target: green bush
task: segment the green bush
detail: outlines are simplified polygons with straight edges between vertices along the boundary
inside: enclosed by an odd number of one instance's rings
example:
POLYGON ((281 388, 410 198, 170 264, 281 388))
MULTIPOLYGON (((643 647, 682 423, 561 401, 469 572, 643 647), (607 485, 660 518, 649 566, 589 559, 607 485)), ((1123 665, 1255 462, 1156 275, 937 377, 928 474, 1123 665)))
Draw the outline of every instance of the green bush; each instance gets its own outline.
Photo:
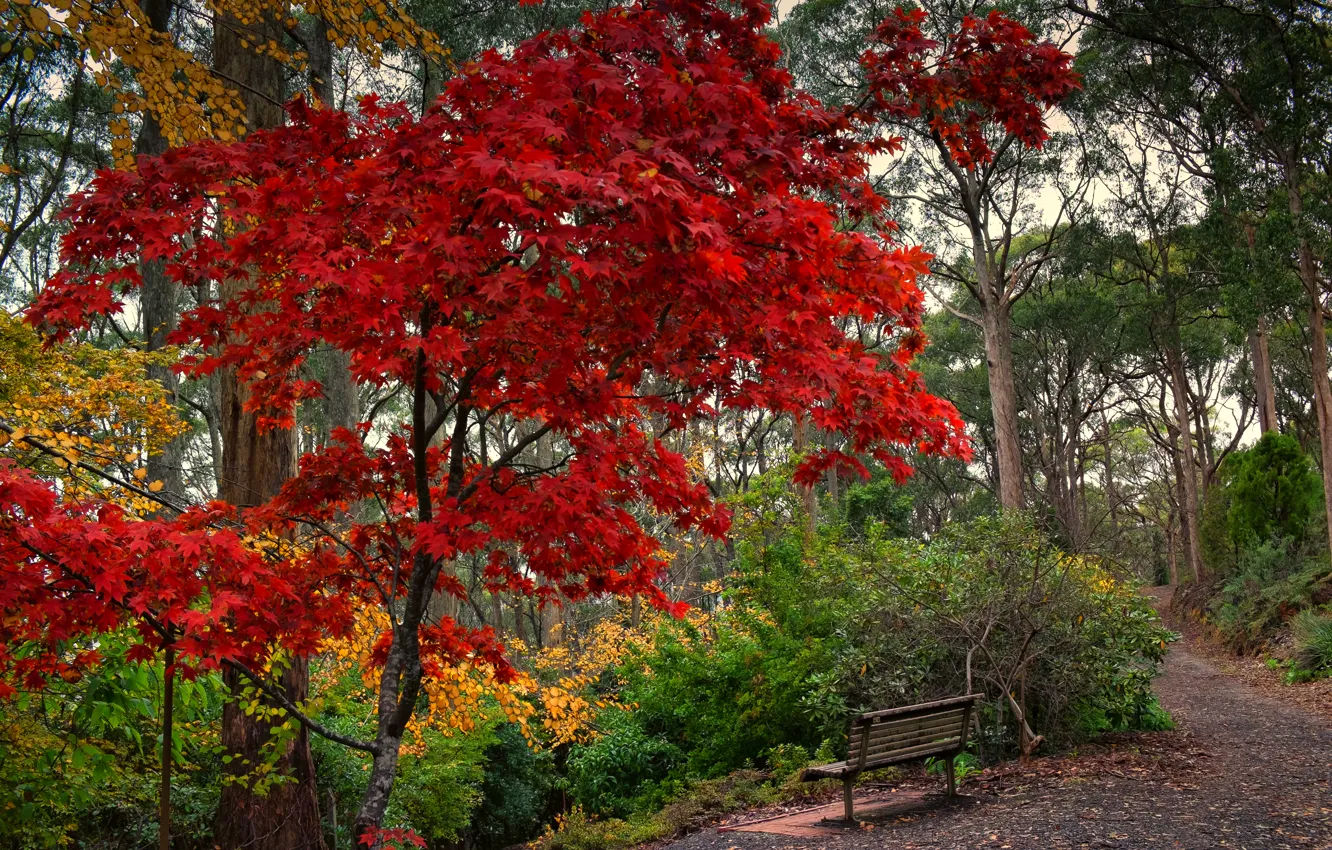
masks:
POLYGON ((846 654, 849 705, 863 709, 916 702, 963 693, 968 687, 993 697, 982 705, 988 759, 1011 747, 1016 727, 1007 721, 1002 736, 990 733, 995 722, 1013 716, 1005 694, 1012 693, 1023 708, 1033 732, 1058 742, 1073 742, 1087 734, 1086 714, 1097 713, 1113 728, 1128 726, 1151 714, 1151 683, 1171 635, 1145 600, 1129 585, 1116 579, 1096 558, 1065 554, 1022 517, 957 523, 930 543, 871 537, 851 577, 855 606, 848 620, 853 651, 846 654))
POLYGON ((588 744, 574 746, 569 753, 567 764, 570 785, 575 801, 589 812, 601 815, 626 816, 636 809, 635 799, 651 792, 653 786, 665 779, 684 758, 681 748, 662 737, 647 734, 629 713, 619 710, 612 710, 601 717, 604 733, 588 744))
POLYGON ((1292 549, 1297 548, 1310 532, 1316 518, 1320 516, 1323 494, 1321 477, 1293 437, 1269 431, 1251 448, 1234 458, 1229 476, 1228 530, 1231 541, 1241 547, 1271 540, 1288 541, 1292 549))
POLYGON ((497 728, 494 741, 484 754, 485 776, 481 789, 481 802, 474 812, 470 829, 471 845, 476 850, 497 850, 523 842, 538 834, 546 818, 549 798, 556 779, 552 753, 548 750, 534 751, 516 725, 509 723, 497 728))
POLYGON ((1321 554, 1290 553, 1284 543, 1271 541, 1246 548, 1241 552, 1236 573, 1225 580, 1210 606, 1213 623, 1230 646, 1239 651, 1252 651, 1261 647, 1272 634, 1298 612, 1310 607, 1319 596, 1327 591, 1329 580, 1327 561, 1321 554))
POLYGON ((473 811, 482 799, 482 784, 485 777, 484 754, 495 740, 493 722, 475 730, 445 735, 430 727, 421 732, 423 748, 419 753, 408 753, 402 757, 389 811, 384 819, 387 826, 409 826, 434 846, 456 842, 471 822, 473 811))

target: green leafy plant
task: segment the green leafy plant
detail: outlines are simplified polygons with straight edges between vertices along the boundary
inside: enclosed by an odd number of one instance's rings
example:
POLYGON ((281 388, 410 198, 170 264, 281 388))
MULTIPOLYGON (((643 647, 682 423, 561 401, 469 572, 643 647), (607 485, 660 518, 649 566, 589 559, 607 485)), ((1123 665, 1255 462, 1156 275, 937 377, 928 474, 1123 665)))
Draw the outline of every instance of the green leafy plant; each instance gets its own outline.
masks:
POLYGON ((1332 673, 1332 614, 1326 611, 1304 610, 1293 620, 1292 628, 1296 649, 1294 660, 1300 669, 1314 673, 1332 673))
MULTIPOLYGON (((969 751, 964 751, 956 756, 953 761, 953 773, 956 781, 960 783, 973 776, 981 773, 983 768, 977 755, 969 751)), ((935 775, 945 775, 948 768, 948 763, 946 759, 931 758, 926 761, 926 772, 935 775)))

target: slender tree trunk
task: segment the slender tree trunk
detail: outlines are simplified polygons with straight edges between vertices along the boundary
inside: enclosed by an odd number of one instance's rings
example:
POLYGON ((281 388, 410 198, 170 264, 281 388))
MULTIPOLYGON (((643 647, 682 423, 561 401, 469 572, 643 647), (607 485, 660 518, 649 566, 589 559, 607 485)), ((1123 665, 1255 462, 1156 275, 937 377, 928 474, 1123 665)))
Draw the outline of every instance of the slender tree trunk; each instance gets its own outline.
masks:
POLYGON ((1107 510, 1111 544, 1112 550, 1117 544, 1119 535, 1117 501, 1117 496, 1114 479, 1111 433, 1108 420, 1103 417, 1102 426, 1102 442, 1104 479, 1103 486, 1107 503, 1107 510))
POLYGON ((1168 569, 1168 581, 1171 586, 1177 586, 1179 582, 1178 572, 1177 541, 1177 535, 1175 531, 1175 517, 1168 517, 1166 533, 1167 539, 1168 569))
MULTIPOLYGON (((276 771, 295 780, 271 785, 260 795, 243 776, 262 761, 261 750, 269 743, 271 720, 246 714, 235 700, 223 706, 221 741, 224 751, 236 757, 227 768, 233 780, 223 784, 214 832, 213 845, 224 850, 323 850, 324 842, 307 730, 303 727, 282 747, 275 764, 276 771)), ((231 369, 219 375, 219 415, 223 452, 218 496, 232 505, 255 506, 272 498, 295 471, 297 443, 293 429, 260 430, 254 415, 244 409, 249 390, 231 369)), ((246 109, 247 129, 253 130, 280 125, 284 119, 281 63, 240 44, 243 37, 252 43, 283 39, 279 15, 270 14, 244 24, 219 14, 214 20, 214 64, 221 77, 239 87, 246 109)), ((297 657, 283 673, 280 684, 289 699, 298 703, 308 698, 308 661, 297 657)), ((226 300, 251 283, 245 279, 227 282, 219 295, 226 300)), ((237 693, 247 685, 233 670, 223 675, 230 692, 237 693)))
POLYGON ((514 597, 512 605, 514 621, 514 633, 516 638, 525 645, 528 645, 528 640, 525 620, 527 597, 520 595, 514 597))
POLYGON ((1265 317, 1259 317, 1256 328, 1249 333, 1249 342, 1255 394, 1261 432, 1266 433, 1279 430, 1277 419, 1273 373, 1268 338, 1268 324, 1265 317))
MULTIPOLYGON (((1199 573, 1196 566, 1200 549, 1196 541, 1196 523, 1189 518, 1196 515, 1189 507, 1197 508, 1196 482, 1190 483, 1193 472, 1191 443, 1187 415, 1178 413, 1180 401, 1178 391, 1174 391, 1177 408, 1177 418, 1175 423, 1167 423, 1171 449, 1171 460, 1174 471, 1179 531, 1179 548, 1184 560, 1188 565, 1192 579, 1198 579, 1199 573), (1184 427, 1179 427, 1182 418, 1184 427)), ((1173 379, 1168 382, 1177 387, 1173 379)))
MULTIPOLYGON (((1015 387, 1010 316, 1008 306, 1000 303, 982 304, 982 328, 985 346, 988 380, 994 426, 1000 505, 1005 510, 1020 510, 1024 507, 1022 461, 1015 387)), ((990 293, 991 287, 988 281, 981 281, 982 290, 990 293)))
MULTIPOLYGON (((1325 506, 1328 528, 1332 530, 1332 385, 1329 381, 1328 366, 1328 349, 1322 289, 1312 248, 1303 230, 1302 197, 1298 179, 1290 177, 1288 189, 1290 213, 1298 235, 1299 272, 1308 300, 1310 335, 1310 362, 1320 442, 1320 456, 1324 486, 1325 506)), ((1288 175, 1297 175, 1297 169, 1288 168, 1288 175)), ((1332 550, 1332 533, 1328 534, 1328 544, 1332 550)))
POLYGON ((1166 352, 1169 375, 1176 413, 1176 455, 1178 459, 1177 469, 1181 494, 1181 523, 1186 541, 1186 556, 1191 574, 1196 579, 1201 579, 1203 575, 1199 529, 1199 499, 1190 410, 1181 342, 1178 337, 1178 328, 1171 328, 1172 337, 1166 352))
MULTIPOLYGON (((838 516, 840 495, 840 478, 838 469, 830 466, 825 475, 825 480, 830 508, 834 516, 838 516)), ((838 437, 834 434, 829 432, 824 434, 824 444, 826 449, 835 450, 838 446, 838 437)))
MULTIPOLYGON (((804 530, 807 541, 812 540, 816 531, 818 518, 818 508, 816 494, 812 485, 796 485, 804 514, 804 530)), ((793 429, 793 449, 797 456, 803 456, 809 449, 811 428, 808 415, 803 413, 795 418, 793 429)))

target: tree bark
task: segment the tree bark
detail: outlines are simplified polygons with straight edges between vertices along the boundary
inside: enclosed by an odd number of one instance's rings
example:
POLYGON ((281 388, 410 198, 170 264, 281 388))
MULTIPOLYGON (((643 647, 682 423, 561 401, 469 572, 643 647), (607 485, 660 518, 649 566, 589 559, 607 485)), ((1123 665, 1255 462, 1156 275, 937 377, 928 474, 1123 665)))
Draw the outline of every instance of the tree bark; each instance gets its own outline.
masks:
MULTIPOLYGON (((308 734, 303 725, 278 755, 274 769, 291 780, 272 785, 260 796, 242 776, 262 759, 261 752, 269 740, 270 721, 246 714, 236 701, 228 701, 223 708, 221 741, 224 751, 235 757, 226 770, 235 780, 223 784, 214 831, 214 846, 224 850, 324 850, 324 843, 308 734)), ((255 506, 272 498, 296 469, 296 433, 289 429, 260 430, 255 416, 244 409, 249 390, 230 369, 219 375, 219 416, 223 450, 218 496, 234 506, 255 506)), ((240 44, 243 35, 250 42, 282 41, 281 16, 272 13, 245 24, 218 14, 214 19, 214 64, 220 76, 238 88, 245 105, 248 131, 280 125, 284 119, 281 63, 240 44)), ((308 698, 308 660, 295 658, 279 682, 289 700, 299 703, 308 698)), ((225 300, 250 283, 246 279, 224 283, 220 296, 225 300)), ((223 678, 232 694, 240 691, 246 684, 230 669, 223 678)))
MULTIPOLYGON (((818 509, 816 494, 812 485, 796 485, 804 516, 804 532, 807 542, 812 541, 817 527, 818 509)), ((795 417, 793 429, 793 449, 796 455, 802 457, 808 451, 810 442, 810 426, 808 414, 803 413, 795 417)))
MULTIPOLYGON (((982 303, 982 328, 985 346, 988 380, 994 424, 1000 506, 1007 511, 1019 511, 1024 507, 1021 447, 1019 434, 1012 348, 1012 336, 1009 309, 992 293, 982 303)), ((992 289, 990 282, 981 280, 982 293, 992 289)))
POLYGON ((1168 345, 1166 353, 1168 377, 1174 399, 1176 422, 1169 428, 1172 440, 1172 459, 1176 473, 1182 541, 1185 555, 1192 577, 1196 580, 1202 576, 1198 516, 1198 495, 1187 393, 1184 387, 1185 378, 1182 353, 1176 329, 1172 329, 1172 339, 1168 345))
POLYGON ((1266 317, 1260 317, 1255 328, 1249 334, 1249 342, 1255 394, 1261 433, 1266 433, 1279 430, 1276 411, 1275 390, 1268 338, 1266 317))
MULTIPOLYGON (((359 399, 356 385, 351 372, 351 358, 347 352, 331 348, 321 353, 323 369, 323 404, 325 421, 330 433, 337 428, 355 429, 359 421, 359 399)), ((307 20, 302 32, 308 57, 308 72, 310 88, 317 100, 326 108, 333 108, 333 54, 328 25, 323 17, 316 15, 307 20)))
MULTIPOLYGON (((1328 529, 1332 529, 1332 385, 1329 381, 1327 340, 1322 289, 1312 248, 1304 231, 1302 195, 1298 180, 1298 169, 1288 167, 1289 182, 1288 191, 1290 212, 1298 237, 1299 272, 1308 300, 1310 335, 1310 362, 1319 434, 1321 462, 1328 529)), ((1328 534, 1328 545, 1332 551, 1332 533, 1328 534)))
POLYGON ((1114 481, 1111 432, 1108 420, 1103 417, 1102 422, 1102 442, 1104 479, 1103 484, 1107 506, 1107 510, 1110 533, 1111 550, 1117 547, 1119 535, 1117 501, 1117 495, 1114 481))
MULTIPOLYGON (((146 351, 152 353, 162 351, 167 345, 167 336, 177 328, 180 287, 166 275, 164 263, 148 262, 140 265, 142 284, 140 305, 146 351)), ((161 451, 147 456, 146 467, 149 481, 163 481, 164 494, 178 498, 184 493, 182 464, 185 440, 182 435, 163 446, 161 451)), ((169 147, 155 115, 146 111, 135 147, 136 155, 157 156, 166 152, 169 147)), ((170 15, 173 5, 169 0, 147 0, 141 6, 152 28, 163 35, 169 32, 170 15)), ((161 384, 172 403, 176 401, 179 379, 170 366, 154 364, 147 367, 147 377, 161 384)))

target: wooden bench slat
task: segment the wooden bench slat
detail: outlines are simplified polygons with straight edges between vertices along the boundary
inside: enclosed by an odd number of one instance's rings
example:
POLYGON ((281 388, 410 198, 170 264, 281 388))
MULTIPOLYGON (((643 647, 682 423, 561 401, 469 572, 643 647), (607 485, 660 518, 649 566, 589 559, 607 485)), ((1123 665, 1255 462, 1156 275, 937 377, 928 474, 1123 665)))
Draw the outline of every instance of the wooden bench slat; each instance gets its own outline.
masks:
POLYGON ((849 741, 855 744, 867 737, 872 741, 915 730, 924 731, 938 727, 956 725, 964 721, 967 716, 965 712, 951 712, 944 714, 934 715, 906 721, 896 721, 892 723, 881 723, 868 726, 858 726, 851 734, 849 741))
POLYGON ((857 721, 865 719, 876 719, 907 714, 926 714, 941 708, 966 705, 982 700, 984 695, 976 694, 952 698, 914 705, 865 713, 856 718, 857 721))
POLYGON ((955 737, 945 741, 928 743, 867 758, 865 766, 866 770, 906 761, 914 761, 933 755, 941 755, 956 754, 961 748, 960 737, 955 737))
POLYGON ((961 721, 932 729, 907 732, 877 740, 871 739, 868 744, 868 748, 871 755, 902 746, 909 746, 917 742, 926 742, 941 738, 956 737, 961 734, 961 721))

